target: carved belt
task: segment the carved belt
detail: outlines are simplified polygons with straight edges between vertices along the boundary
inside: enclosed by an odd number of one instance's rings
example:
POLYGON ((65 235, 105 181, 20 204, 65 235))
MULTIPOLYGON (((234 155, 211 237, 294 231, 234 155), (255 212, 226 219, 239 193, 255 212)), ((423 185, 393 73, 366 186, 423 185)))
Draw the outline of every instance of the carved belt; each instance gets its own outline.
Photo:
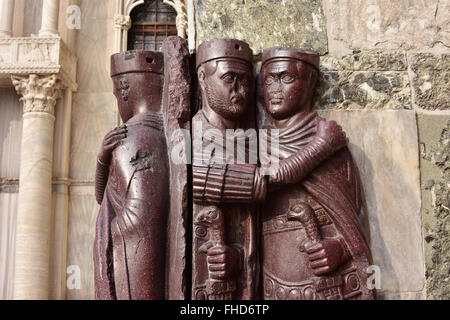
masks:
POLYGON ((356 268, 350 268, 335 276, 314 277, 309 280, 296 283, 297 282, 290 283, 282 280, 271 274, 266 269, 264 272, 264 298, 267 300, 347 300, 356 298, 362 294, 360 288, 361 282, 356 272, 356 268))
MULTIPOLYGON (((285 213, 263 222, 263 234, 265 235, 273 233, 294 230, 303 228, 303 226, 300 222, 296 221, 289 221, 287 217, 287 213, 285 213)), ((324 209, 319 205, 314 208, 314 212, 317 218, 318 224, 320 226, 331 224, 331 222, 327 215, 324 209)))

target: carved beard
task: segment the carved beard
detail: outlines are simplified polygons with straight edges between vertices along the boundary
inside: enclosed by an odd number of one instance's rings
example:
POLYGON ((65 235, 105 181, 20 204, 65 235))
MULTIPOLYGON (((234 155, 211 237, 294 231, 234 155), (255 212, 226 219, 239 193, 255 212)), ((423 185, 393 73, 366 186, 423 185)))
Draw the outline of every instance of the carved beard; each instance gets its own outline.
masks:
POLYGON ((240 118, 244 114, 246 107, 246 102, 244 97, 240 93, 235 93, 233 97, 225 96, 216 91, 213 86, 206 84, 205 89, 206 93, 206 97, 209 105, 211 109, 224 118, 228 120, 236 120, 240 118), (231 101, 234 97, 235 102, 231 101))

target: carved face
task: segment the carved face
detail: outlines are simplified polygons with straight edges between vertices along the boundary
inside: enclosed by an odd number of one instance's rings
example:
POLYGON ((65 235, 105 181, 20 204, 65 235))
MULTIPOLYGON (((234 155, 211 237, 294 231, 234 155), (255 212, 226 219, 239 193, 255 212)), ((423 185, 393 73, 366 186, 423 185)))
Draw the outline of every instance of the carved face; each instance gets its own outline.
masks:
POLYGON ((253 74, 250 66, 237 60, 216 60, 205 64, 199 71, 199 78, 203 94, 206 98, 209 106, 212 110, 227 120, 236 120, 244 116, 252 102, 253 92, 253 74))
POLYGON ((305 63, 297 60, 278 60, 267 64, 263 66, 262 73, 264 99, 268 113, 276 120, 282 120, 290 117, 304 110, 309 111, 311 99, 317 76, 316 71, 305 63))

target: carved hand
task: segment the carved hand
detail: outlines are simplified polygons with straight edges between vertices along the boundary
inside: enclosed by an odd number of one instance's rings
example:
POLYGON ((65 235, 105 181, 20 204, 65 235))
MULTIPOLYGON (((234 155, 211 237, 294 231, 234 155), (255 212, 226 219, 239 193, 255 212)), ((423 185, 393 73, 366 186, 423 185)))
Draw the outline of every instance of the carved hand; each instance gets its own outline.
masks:
POLYGON ((219 280, 226 280, 233 276, 236 272, 240 270, 241 266, 241 260, 240 253, 238 249, 230 246, 217 246, 209 249, 207 253, 208 270, 210 275, 212 279, 219 280))
POLYGON ((305 245, 305 249, 309 257, 310 265, 315 275, 318 276, 328 273, 332 272, 335 270, 345 261, 346 253, 341 242, 336 239, 326 239, 321 241, 320 241, 313 244, 309 243, 305 245))
POLYGON ((324 140, 336 151, 342 148, 348 144, 348 140, 345 133, 340 125, 339 125, 334 121, 327 121, 324 119, 320 118, 317 127, 317 136, 324 140))
POLYGON ((111 159, 111 153, 117 146, 121 141, 127 137, 127 129, 125 124, 114 129, 107 134, 104 139, 102 145, 101 150, 98 157, 101 162, 105 164, 109 164, 111 159))

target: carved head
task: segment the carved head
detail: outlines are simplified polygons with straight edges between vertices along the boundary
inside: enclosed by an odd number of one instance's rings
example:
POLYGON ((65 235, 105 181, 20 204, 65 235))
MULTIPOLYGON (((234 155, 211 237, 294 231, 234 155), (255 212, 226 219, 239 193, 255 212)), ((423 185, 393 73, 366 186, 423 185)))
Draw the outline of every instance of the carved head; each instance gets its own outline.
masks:
POLYGON ((210 108, 217 114, 225 119, 233 121, 245 117, 250 110, 253 100, 253 67, 252 63, 253 57, 252 52, 247 43, 238 40, 230 39, 215 39, 204 43, 199 46, 197 54, 197 70, 204 106, 210 108))
POLYGON ((224 219, 223 214, 220 209, 214 206, 210 206, 202 209, 197 215, 195 220, 195 224, 204 226, 205 227, 222 227, 224 223, 224 219))
POLYGON ((164 66, 163 55, 161 52, 147 51, 139 50, 141 51, 129 51, 116 54, 111 57, 111 76, 113 80, 114 92, 118 102, 119 112, 123 121, 126 122, 137 113, 150 110, 159 111, 161 104, 163 81, 163 72, 164 66))
POLYGON ((318 53, 301 49, 292 49, 277 47, 264 50, 262 58, 261 79, 265 104, 268 112, 275 120, 282 120, 288 118, 302 111, 310 111, 311 107, 311 102, 319 73, 319 64, 320 58, 318 53))

